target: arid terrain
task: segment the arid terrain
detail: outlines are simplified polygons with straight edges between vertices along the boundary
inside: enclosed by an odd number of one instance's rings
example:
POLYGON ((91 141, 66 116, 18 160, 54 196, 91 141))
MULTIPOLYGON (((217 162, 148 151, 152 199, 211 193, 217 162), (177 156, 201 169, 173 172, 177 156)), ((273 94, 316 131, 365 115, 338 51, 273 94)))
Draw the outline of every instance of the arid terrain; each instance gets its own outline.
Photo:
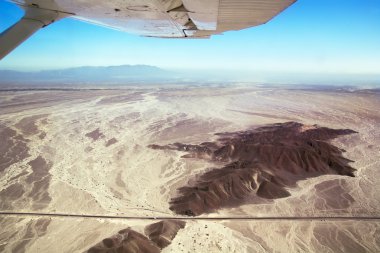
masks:
POLYGON ((110 89, 64 90, 0 90, 0 252, 165 252, 248 252, 380 252, 380 92, 376 90, 352 90, 329 88, 305 89, 237 85, 221 87, 157 87, 110 89))

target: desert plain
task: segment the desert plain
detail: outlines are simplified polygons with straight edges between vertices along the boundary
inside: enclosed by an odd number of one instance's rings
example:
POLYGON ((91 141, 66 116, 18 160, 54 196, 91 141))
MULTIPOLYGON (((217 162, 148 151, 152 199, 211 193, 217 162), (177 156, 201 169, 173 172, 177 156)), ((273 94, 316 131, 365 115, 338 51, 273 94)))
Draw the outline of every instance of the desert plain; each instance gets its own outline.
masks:
POLYGON ((321 87, 306 88, 258 86, 239 84, 223 86, 170 86, 129 87, 110 89, 46 89, 0 90, 0 252, 250 252, 380 252, 380 90, 321 87))

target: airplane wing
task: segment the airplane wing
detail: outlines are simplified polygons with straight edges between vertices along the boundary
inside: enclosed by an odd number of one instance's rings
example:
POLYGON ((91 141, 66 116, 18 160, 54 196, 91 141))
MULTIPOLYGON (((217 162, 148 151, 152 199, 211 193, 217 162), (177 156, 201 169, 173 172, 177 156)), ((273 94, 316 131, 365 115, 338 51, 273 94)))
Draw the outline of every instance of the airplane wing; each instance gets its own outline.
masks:
POLYGON ((238 30, 259 25, 266 23, 297 0, 106 0, 9 0, 25 10, 25 15, 21 20, 0 35, 0 58, 4 57, 16 47, 38 30, 60 19, 68 17, 127 32, 144 36, 172 38, 206 38, 216 34, 221 34, 226 31, 238 30))

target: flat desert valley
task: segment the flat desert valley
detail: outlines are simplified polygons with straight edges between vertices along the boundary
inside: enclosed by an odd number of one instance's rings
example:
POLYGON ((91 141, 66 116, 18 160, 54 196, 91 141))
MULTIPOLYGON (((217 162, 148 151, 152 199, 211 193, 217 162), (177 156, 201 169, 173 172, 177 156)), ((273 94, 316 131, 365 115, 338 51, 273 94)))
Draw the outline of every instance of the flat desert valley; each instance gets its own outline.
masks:
POLYGON ((237 252, 380 252, 380 92, 376 90, 351 90, 331 88, 307 89, 238 85, 234 86, 149 87, 141 88, 72 90, 0 90, 0 252, 164 252, 237 252))

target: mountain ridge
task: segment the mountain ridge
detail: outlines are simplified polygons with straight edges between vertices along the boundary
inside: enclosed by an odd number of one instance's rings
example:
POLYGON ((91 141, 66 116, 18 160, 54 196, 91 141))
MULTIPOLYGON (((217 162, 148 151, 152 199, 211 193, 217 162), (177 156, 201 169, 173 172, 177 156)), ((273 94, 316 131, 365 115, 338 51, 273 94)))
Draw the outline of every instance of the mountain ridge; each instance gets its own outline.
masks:
POLYGON ((176 73, 154 66, 148 65, 118 65, 116 66, 84 66, 61 69, 33 71, 0 70, 0 83, 9 82, 39 82, 43 81, 54 82, 69 81, 73 82, 84 81, 92 82, 103 81, 142 81, 159 80, 172 79, 176 73))

